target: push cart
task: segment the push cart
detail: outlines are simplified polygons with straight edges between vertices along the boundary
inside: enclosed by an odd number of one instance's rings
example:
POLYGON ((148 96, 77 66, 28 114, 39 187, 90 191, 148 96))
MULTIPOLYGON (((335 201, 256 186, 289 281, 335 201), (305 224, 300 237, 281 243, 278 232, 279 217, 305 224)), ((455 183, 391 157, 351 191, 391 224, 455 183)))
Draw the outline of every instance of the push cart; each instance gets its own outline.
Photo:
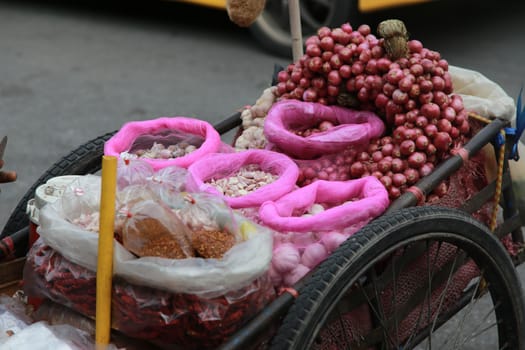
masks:
MULTIPOLYGON (((516 269, 524 260, 522 224, 517 208, 508 164, 517 156, 513 150, 513 137, 505 137, 510 126, 507 120, 492 119, 462 148, 390 205, 387 212, 369 223, 347 240, 323 262, 291 288, 282 289, 277 298, 222 345, 220 349, 424 349, 525 349, 525 307, 522 288, 516 269), (441 181, 450 177, 486 145, 494 146, 498 167, 498 177, 459 206, 452 208, 421 205, 421 199, 432 191, 441 181), (491 211, 490 225, 483 224, 472 215, 489 203, 494 202, 499 211, 491 211)), ((16 281, 21 280, 25 254, 28 249, 29 220, 26 211, 27 202, 33 197, 37 187, 53 177, 94 173, 100 170, 104 144, 115 132, 111 132, 92 140, 74 150, 49 168, 33 185, 14 209, 1 234, 5 246, 10 244, 15 258, 2 264, 0 286, 5 290, 16 288, 16 281)), ((234 132, 241 124, 239 112, 213 126, 222 134, 234 132)))

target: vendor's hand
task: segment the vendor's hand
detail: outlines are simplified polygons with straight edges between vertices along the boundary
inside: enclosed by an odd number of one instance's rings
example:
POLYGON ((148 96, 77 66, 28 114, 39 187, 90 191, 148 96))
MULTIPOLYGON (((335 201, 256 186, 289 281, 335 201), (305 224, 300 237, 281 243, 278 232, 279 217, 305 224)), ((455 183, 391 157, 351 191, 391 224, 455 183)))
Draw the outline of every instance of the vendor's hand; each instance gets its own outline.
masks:
MULTIPOLYGON (((16 181, 17 177, 17 176, 16 172, 12 171, 4 171, 0 170, 0 179, 0 183, 6 183, 16 181)), ((0 169, 3 167, 4 163, 4 161, 2 160, 0 160, 0 169)))

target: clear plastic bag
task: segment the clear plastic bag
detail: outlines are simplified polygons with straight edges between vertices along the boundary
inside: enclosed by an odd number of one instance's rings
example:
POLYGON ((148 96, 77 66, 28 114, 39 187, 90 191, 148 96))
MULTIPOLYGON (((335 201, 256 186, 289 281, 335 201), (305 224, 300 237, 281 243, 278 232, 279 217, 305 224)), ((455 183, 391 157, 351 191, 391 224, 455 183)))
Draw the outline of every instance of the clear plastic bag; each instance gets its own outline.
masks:
POLYGON ((190 241, 190 233, 186 226, 181 221, 175 213, 160 201, 151 199, 139 201, 130 207, 122 228, 122 237, 123 245, 126 249, 140 257, 159 257, 171 259, 183 259, 195 256, 190 241))
POLYGON ((143 185, 147 183, 147 179, 152 177, 154 173, 153 167, 147 162, 141 159, 136 158, 124 157, 119 157, 117 163, 117 187, 119 190, 123 189, 128 186, 133 185, 143 185))
POLYGON ((201 159, 188 168, 189 173, 187 187, 189 191, 210 193, 223 197, 233 209, 258 207, 267 200, 274 200, 291 191, 295 188, 299 172, 298 167, 292 159, 283 154, 265 150, 249 150, 235 153, 209 155, 201 159), (210 183, 214 181, 230 178, 228 186, 233 180, 236 189, 238 183, 246 184, 248 177, 254 189, 248 190, 250 185, 239 191, 237 195, 228 195, 227 191, 223 192, 210 183), (242 170, 254 165, 259 171, 242 170), (274 176, 272 180, 268 181, 268 176, 274 176), (238 174, 243 171, 243 175, 238 174), (256 181, 260 181, 259 186, 256 181))
MULTIPOLYGON (((148 341, 163 346, 180 349, 210 349, 216 347, 240 328, 275 298, 275 290, 264 272, 241 287, 218 295, 206 297, 189 293, 175 293, 165 290, 132 283, 128 280, 116 275, 113 280, 112 303, 112 327, 128 336, 148 341)), ((28 262, 24 269, 24 292, 31 298, 46 298, 72 309, 88 317, 94 317, 96 312, 96 273, 73 263, 50 247, 45 245, 41 241, 37 241, 28 254, 28 262)), ((198 279, 197 275, 192 278, 198 279)))
POLYGON ((264 132, 268 141, 268 148, 276 147, 284 153, 299 159, 310 159, 331 153, 337 153, 351 146, 367 145, 370 139, 380 137, 386 129, 380 117, 369 111, 354 110, 339 106, 327 106, 318 103, 293 100, 284 100, 274 104, 269 111, 264 124, 264 132), (306 136, 301 136, 295 133, 316 126, 322 122, 330 122, 334 126, 326 130, 306 136))
POLYGON ((97 175, 85 175, 77 178, 65 187, 64 191, 59 200, 64 210, 65 219, 90 231, 98 232, 99 226, 100 197, 101 189, 101 177, 97 175))

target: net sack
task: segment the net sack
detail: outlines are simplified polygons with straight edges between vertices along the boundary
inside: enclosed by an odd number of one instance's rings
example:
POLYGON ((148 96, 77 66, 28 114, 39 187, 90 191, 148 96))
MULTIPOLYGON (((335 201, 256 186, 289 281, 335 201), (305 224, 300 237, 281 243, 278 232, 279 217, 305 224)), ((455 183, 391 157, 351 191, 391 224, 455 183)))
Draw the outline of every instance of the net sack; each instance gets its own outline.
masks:
POLYGON ((264 126, 264 131, 270 147, 274 146, 286 154, 299 159, 311 159, 323 155, 342 151, 350 146, 368 145, 370 139, 380 137, 385 130, 384 122, 375 114, 369 111, 354 110, 339 106, 328 106, 318 103, 293 100, 285 100, 276 103, 272 106, 267 115, 264 126), (302 133, 305 129, 318 128, 322 122, 328 122, 333 126, 325 129, 321 126, 319 132, 306 135, 302 133))
POLYGON ((187 187, 188 191, 209 193, 223 197, 230 207, 235 209, 259 207, 264 201, 274 200, 290 192, 295 188, 299 173, 298 167, 292 159, 281 153, 265 150, 248 150, 235 153, 212 154, 205 157, 191 165, 188 169, 189 173, 187 187))
POLYGON ((232 149, 222 143, 219 134, 212 125, 202 120, 184 117, 163 117, 155 119, 142 121, 136 121, 125 123, 118 132, 107 141, 104 146, 104 154, 119 157, 141 157, 156 170, 168 166, 174 165, 186 168, 197 160, 208 154, 232 149))
POLYGON ((348 181, 326 181, 320 180, 292 192, 275 201, 264 202, 259 211, 261 223, 275 230, 273 257, 269 273, 273 283, 277 287, 293 285, 327 257, 343 242, 351 235, 356 232, 374 218, 382 214, 389 204, 388 194, 385 188, 377 178, 371 176, 348 181))

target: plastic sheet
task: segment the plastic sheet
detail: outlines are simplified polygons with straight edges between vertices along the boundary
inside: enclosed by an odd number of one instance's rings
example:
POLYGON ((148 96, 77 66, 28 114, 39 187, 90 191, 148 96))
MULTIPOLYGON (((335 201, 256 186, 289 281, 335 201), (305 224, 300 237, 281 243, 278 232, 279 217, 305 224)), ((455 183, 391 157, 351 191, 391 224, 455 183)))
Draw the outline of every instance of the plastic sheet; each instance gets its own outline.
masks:
POLYGON ((449 70, 454 88, 454 94, 458 94, 462 97, 464 106, 466 110, 475 112, 485 117, 492 117, 503 118, 509 120, 513 120, 516 115, 516 107, 514 101, 496 82, 492 81, 482 74, 473 70, 453 66, 449 66, 449 70))
POLYGON ((32 320, 27 309, 27 305, 24 304, 17 299, 4 295, 0 295, 0 345, 7 341, 8 338, 14 334, 18 333, 32 323, 32 320))
MULTIPOLYGON (((79 350, 94 349, 96 344, 92 336, 85 332, 66 324, 60 325, 50 325, 44 321, 40 321, 32 324, 7 339, 3 344, 0 342, 2 350, 47 350, 51 349, 58 350, 79 350)), ((106 350, 117 350, 117 347, 112 344, 108 344, 106 350)))

